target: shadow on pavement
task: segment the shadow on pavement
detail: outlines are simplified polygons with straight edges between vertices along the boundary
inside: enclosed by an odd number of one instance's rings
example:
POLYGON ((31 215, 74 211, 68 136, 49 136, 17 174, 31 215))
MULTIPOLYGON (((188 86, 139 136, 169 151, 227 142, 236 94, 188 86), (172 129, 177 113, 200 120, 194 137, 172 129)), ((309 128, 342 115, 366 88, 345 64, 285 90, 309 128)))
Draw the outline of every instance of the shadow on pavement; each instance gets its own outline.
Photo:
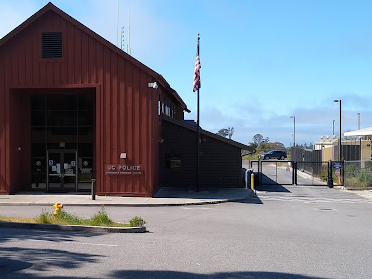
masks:
POLYGON ((237 201, 237 203, 250 204, 263 204, 263 203, 259 197, 255 194, 254 193, 251 197, 244 200, 237 201))
POLYGON ((308 276, 295 274, 272 272, 226 272, 207 274, 200 274, 184 272, 170 271, 145 271, 123 270, 121 271, 117 271, 110 275, 110 278, 118 278, 129 279, 133 278, 140 279, 162 279, 166 278, 189 279, 233 279, 231 278, 238 279, 324 279, 326 278, 308 276))
POLYGON ((202 188, 197 192, 195 188, 171 187, 161 187, 154 195, 155 198, 168 198, 191 199, 201 199, 205 200, 214 199, 235 199, 246 198, 250 196, 250 192, 243 188, 244 187, 238 188, 202 188))
POLYGON ((0 243, 12 240, 20 240, 20 241, 25 239, 39 241, 62 242, 74 242, 76 237, 90 237, 100 235, 96 233, 80 232, 71 232, 67 233, 62 231, 39 231, 41 233, 35 233, 39 230, 20 229, 0 228, 0 243))
POLYGON ((282 185, 279 184, 270 178, 263 174, 262 177, 262 181, 261 185, 259 185, 255 186, 256 190, 260 191, 275 192, 286 192, 290 193, 290 191, 282 185))
MULTIPOLYGON (((51 271, 61 269, 71 269, 72 275, 74 269, 79 269, 82 265, 94 263, 92 264, 98 263, 101 256, 84 253, 70 252, 60 250, 50 249, 17 248, 9 247, 2 247, 0 254, 0 270, 2 278, 50 278, 50 276, 41 276, 34 273, 39 272, 51 271)), ((53 276, 53 278, 61 278, 63 277, 53 276)))

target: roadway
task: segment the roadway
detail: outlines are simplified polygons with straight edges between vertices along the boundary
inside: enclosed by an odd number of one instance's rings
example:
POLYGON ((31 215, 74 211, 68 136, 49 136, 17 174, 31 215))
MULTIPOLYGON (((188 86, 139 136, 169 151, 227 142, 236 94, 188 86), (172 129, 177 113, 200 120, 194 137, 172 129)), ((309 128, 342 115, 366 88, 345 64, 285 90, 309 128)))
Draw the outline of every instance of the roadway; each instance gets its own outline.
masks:
MULTIPOLYGON (((252 198, 239 202, 203 205, 151 207, 105 207, 112 218, 118 221, 127 221, 136 215, 141 217, 147 221, 146 226, 149 232, 144 234, 102 234, 67 232, 40 231, 0 228, 0 266, 1 278, 163 278, 210 279, 214 278, 273 279, 360 278, 370 279, 372 272, 370 261, 372 257, 372 227, 371 216, 372 204, 371 200, 352 193, 321 186, 270 185, 259 187, 252 198)), ((37 206, 0 206, 0 214, 10 216, 36 216, 45 207, 37 206)), ((69 212, 84 217, 90 217, 100 209, 96 207, 72 207, 64 208, 69 212)))

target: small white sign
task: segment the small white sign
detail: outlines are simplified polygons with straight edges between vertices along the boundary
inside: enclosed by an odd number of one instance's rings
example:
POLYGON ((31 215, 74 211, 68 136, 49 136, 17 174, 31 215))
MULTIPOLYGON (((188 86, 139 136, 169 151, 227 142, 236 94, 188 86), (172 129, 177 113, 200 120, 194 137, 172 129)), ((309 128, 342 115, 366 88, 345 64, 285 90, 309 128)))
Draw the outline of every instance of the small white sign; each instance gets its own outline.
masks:
POLYGON ((340 175, 340 169, 335 169, 335 174, 338 178, 340 175))
POLYGON ((49 166, 53 166, 53 160, 49 160, 49 166))
POLYGON ((65 170, 68 169, 68 163, 64 163, 64 168, 65 170))
POLYGON ((65 172, 65 174, 73 174, 73 169, 67 169, 65 172))
POLYGON ((52 166, 52 170, 53 172, 57 171, 57 167, 56 166, 52 166))

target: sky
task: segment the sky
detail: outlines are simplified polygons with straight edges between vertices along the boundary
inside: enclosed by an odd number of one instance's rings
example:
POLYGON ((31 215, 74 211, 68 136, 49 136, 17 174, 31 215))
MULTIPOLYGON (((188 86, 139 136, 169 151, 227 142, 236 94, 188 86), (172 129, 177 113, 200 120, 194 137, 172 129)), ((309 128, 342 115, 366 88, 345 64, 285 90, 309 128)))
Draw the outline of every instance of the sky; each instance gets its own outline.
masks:
MULTIPOLYGON (((200 124, 203 129, 215 133, 223 128, 234 127, 233 140, 246 144, 252 143, 254 135, 259 134, 273 142, 280 142, 287 146, 293 145, 294 127, 296 144, 315 143, 323 136, 339 135, 340 107, 334 100, 341 100, 342 124, 342 133, 358 129, 358 112, 360 116, 360 129, 372 126, 371 96, 372 86, 372 1, 368 0, 164 0, 119 0, 119 10, 117 0, 54 0, 53 4, 115 45, 121 46, 121 27, 124 27, 124 49, 128 44, 128 30, 130 30, 130 47, 132 56, 164 77, 172 88, 176 90, 192 112, 185 114, 185 119, 196 119, 197 96, 192 90, 196 51, 197 33, 200 33, 201 86, 200 91, 200 124)), ((42 0, 0 0, 0 39, 49 2, 42 0)))

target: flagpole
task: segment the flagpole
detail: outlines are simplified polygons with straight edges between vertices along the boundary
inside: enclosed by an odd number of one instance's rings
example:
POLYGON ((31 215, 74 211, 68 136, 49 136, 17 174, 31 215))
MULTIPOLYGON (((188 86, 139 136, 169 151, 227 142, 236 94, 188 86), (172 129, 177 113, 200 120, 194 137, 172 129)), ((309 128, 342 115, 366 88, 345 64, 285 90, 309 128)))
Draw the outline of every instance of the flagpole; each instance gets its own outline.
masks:
POLYGON ((196 192, 200 191, 199 190, 199 186, 200 162, 200 131, 199 106, 199 88, 197 91, 197 175, 196 192))
MULTIPOLYGON (((199 189, 200 177, 200 112, 200 97, 199 92, 200 86, 199 84, 197 91, 197 168, 196 187, 196 192, 199 192, 200 188, 199 189)), ((199 58, 200 56, 200 35, 198 32, 198 39, 197 46, 198 50, 197 50, 199 58)), ((200 78, 199 76, 199 80, 200 82, 200 78)))
POLYGON ((200 68, 201 68, 199 52, 200 39, 200 35, 201 34, 197 33, 198 38, 197 39, 197 49, 195 63, 194 73, 193 88, 193 92, 197 91, 197 123, 196 151, 196 183, 195 187, 197 193, 199 190, 200 162, 200 126, 199 109, 200 97, 199 90, 201 86, 200 79, 200 68))

